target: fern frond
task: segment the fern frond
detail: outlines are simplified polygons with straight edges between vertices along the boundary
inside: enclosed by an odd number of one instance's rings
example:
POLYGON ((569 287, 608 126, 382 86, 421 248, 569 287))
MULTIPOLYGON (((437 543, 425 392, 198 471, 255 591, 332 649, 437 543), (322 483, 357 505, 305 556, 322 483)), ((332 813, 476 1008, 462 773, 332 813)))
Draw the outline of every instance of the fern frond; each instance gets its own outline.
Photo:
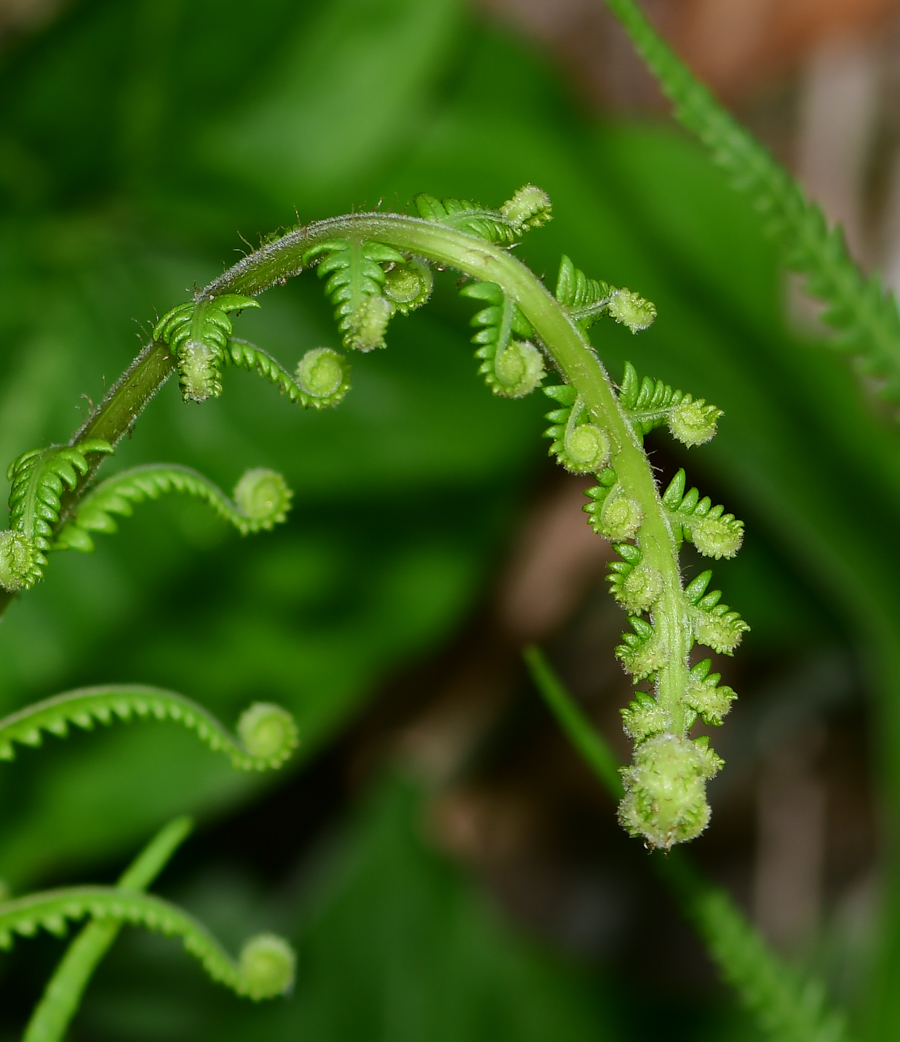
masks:
POLYGON ((0 949, 10 949, 16 935, 31 937, 41 928, 60 937, 66 932, 67 923, 90 917, 99 922, 109 921, 139 925, 153 931, 181 938, 186 950, 199 961, 210 977, 240 995, 257 1000, 282 994, 293 984, 295 957, 287 942, 273 935, 265 934, 252 938, 246 943, 237 962, 230 956, 202 923, 180 908, 156 896, 114 887, 83 886, 57 889, 29 895, 0 904, 0 949))
POLYGON ((616 649, 615 653, 625 669, 638 681, 649 678, 665 666, 669 659, 669 651, 652 624, 638 616, 630 616, 628 621, 632 626, 634 632, 622 634, 622 643, 616 649))
POLYGON ((672 480, 662 498, 663 505, 668 509, 673 524, 679 526, 685 537, 694 543, 700 553, 717 559, 734 557, 741 547, 743 536, 743 523, 732 514, 726 513, 721 505, 713 506, 709 497, 700 498, 698 490, 693 488, 685 494, 686 473, 681 468, 672 480))
POLYGON ((533 185, 525 185, 497 210, 491 210, 467 200, 441 199, 423 193, 415 197, 414 204, 420 217, 501 245, 511 245, 527 230, 541 226, 551 220, 552 210, 550 199, 544 191, 533 185))
MULTIPOLYGON (((85 926, 71 943, 44 990, 41 1000, 34 1010, 22 1038, 22 1042, 63 1042, 68 1027, 80 1004, 84 992, 95 969, 118 936, 120 924, 113 921, 92 922, 85 926)), ((127 891, 145 891, 162 870, 192 829, 191 819, 182 817, 174 820, 163 827, 119 878, 116 886, 127 891)))
POLYGON ((242 535, 269 529, 286 520, 292 495, 281 475, 271 470, 255 469, 245 473, 234 489, 234 503, 210 480, 190 468, 178 465, 156 465, 150 464, 126 470, 103 481, 83 497, 70 519, 59 533, 54 549, 74 549, 90 553, 94 548, 91 532, 114 533, 118 528, 112 515, 131 516, 135 504, 172 492, 188 494, 204 500, 221 517, 235 526, 242 535))
POLYGON ((170 310, 156 325, 153 331, 154 340, 167 344, 170 348, 178 369, 183 401, 201 402, 222 393, 221 373, 228 339, 232 334, 233 326, 229 313, 250 308, 260 308, 259 303, 249 297, 237 294, 222 294, 184 303, 170 310))
POLYGON ((229 338, 224 356, 225 362, 255 372, 275 385, 293 402, 298 402, 305 408, 323 409, 339 404, 350 388, 349 367, 343 356, 328 348, 310 349, 297 365, 296 380, 275 358, 259 347, 239 338, 229 338))
POLYGON ((42 745, 44 731, 64 739, 73 725, 89 731, 98 723, 106 725, 118 720, 144 719, 171 720, 191 730, 211 749, 227 755, 235 767, 244 770, 263 770, 277 768, 289 758, 298 743, 297 727, 291 714, 279 706, 267 703, 254 703, 241 715, 237 727, 237 736, 233 736, 215 717, 199 704, 176 693, 144 685, 108 685, 73 690, 31 705, 0 720, 0 761, 15 759, 15 743, 35 747, 42 745))
POLYGON ((883 396, 900 401, 900 320, 894 295, 884 291, 878 276, 865 277, 849 255, 841 228, 829 226, 820 207, 808 200, 801 186, 777 163, 768 151, 716 101, 710 91, 698 80, 655 31, 634 0, 607 0, 608 5, 621 22, 672 104, 676 118, 708 147, 714 162, 727 172, 735 188, 752 196, 756 209, 766 217, 769 231, 781 242, 785 266, 807 275, 806 292, 827 304, 823 319, 837 330, 836 346, 861 358, 866 372, 883 380, 883 396))
POLYGON ((729 712, 732 702, 738 697, 730 686, 720 684, 721 674, 711 672, 711 659, 705 659, 691 669, 686 699, 687 704, 706 725, 717 726, 722 724, 723 717, 729 712))
POLYGON ((316 263, 319 276, 326 279, 325 292, 335 306, 335 315, 346 348, 365 352, 385 346, 385 334, 388 323, 396 308, 384 293, 386 274, 384 266, 390 264, 405 265, 406 259, 403 254, 393 248, 377 242, 339 239, 330 239, 316 245, 303 254, 303 263, 306 267, 316 263))
POLYGON ((633 334, 650 327, 656 317, 656 308, 652 303, 627 289, 619 289, 604 282, 589 278, 581 270, 577 269, 568 256, 562 256, 555 295, 559 303, 563 305, 569 315, 582 329, 587 330, 600 316, 609 315, 618 323, 626 325, 633 334))
POLYGON ((495 283, 476 282, 465 285, 460 291, 462 296, 489 304, 471 319, 471 325, 481 327, 473 337, 473 342, 480 345, 475 356, 483 361, 479 369, 494 394, 513 398, 525 396, 538 386, 544 374, 543 355, 531 341, 515 339, 533 335, 532 328, 518 307, 495 283))
POLYGON ((738 612, 721 603, 721 591, 706 592, 713 573, 708 570, 700 574, 685 588, 684 595, 691 608, 693 634, 698 643, 702 644, 721 654, 731 654, 740 642, 744 633, 749 631, 749 627, 740 616, 738 612))
POLYGON ((643 553, 639 547, 628 543, 618 543, 613 546, 621 559, 611 563, 608 579, 611 592, 617 601, 631 614, 649 611, 657 601, 663 589, 663 576, 645 562, 643 553))
POLYGON ((32 588, 43 576, 54 528, 60 522, 61 496, 66 489, 74 489, 80 476, 84 476, 89 469, 86 453, 108 454, 114 451, 109 443, 98 439, 90 439, 73 446, 54 445, 42 450, 33 450, 22 455, 9 466, 7 476, 11 483, 9 500, 10 514, 10 528, 0 534, 0 586, 9 591, 32 588))
POLYGON ((623 381, 619 391, 619 403, 637 433, 642 437, 658 426, 667 425, 673 437, 690 447, 705 443, 715 436, 717 423, 723 412, 701 399, 695 400, 691 395, 675 389, 661 381, 646 377, 640 379, 631 363, 626 362, 623 381))
POLYGON ((582 508, 589 516, 589 524, 596 533, 614 542, 619 542, 636 537, 644 514, 639 503, 629 496, 619 481, 615 471, 611 468, 606 468, 598 474, 598 484, 587 490, 585 494, 591 501, 582 508))
POLYGON ((586 407, 570 384, 543 386, 544 393, 563 407, 549 412, 545 417, 552 425, 544 432, 544 436, 553 439, 548 453, 555 456, 560 464, 572 473, 595 473, 603 467, 609 457, 610 447, 609 438, 603 430, 589 422, 586 407))

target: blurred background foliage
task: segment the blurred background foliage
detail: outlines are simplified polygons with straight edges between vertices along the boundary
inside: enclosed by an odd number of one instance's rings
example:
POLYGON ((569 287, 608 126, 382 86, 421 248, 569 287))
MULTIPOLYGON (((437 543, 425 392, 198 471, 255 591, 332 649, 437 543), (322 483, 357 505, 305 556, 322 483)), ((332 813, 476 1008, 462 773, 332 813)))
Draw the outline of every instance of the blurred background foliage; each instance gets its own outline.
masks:
MULTIPOLYGON (((625 756, 617 713, 629 687, 611 656, 622 619, 601 588, 605 549, 580 516, 582 482, 554 473, 541 442, 543 400, 498 401, 480 384, 451 275, 442 277, 430 307, 392 325, 389 351, 353 358, 353 391, 334 413, 303 414, 246 373, 228 371, 222 399, 189 408, 168 385, 118 454, 122 466, 158 460, 192 464, 227 488, 251 465, 281 469, 296 493, 289 525, 245 542, 190 502, 147 504, 92 556, 59 555, 45 583, 14 605, 0 628, 0 713, 76 685, 124 680, 174 687, 231 720, 254 698, 282 702, 299 718, 302 753, 278 778, 240 777, 162 724, 74 737, 2 767, 0 875, 14 890, 109 878, 167 817, 190 811, 202 825, 157 887, 200 915, 231 945, 260 927, 290 934, 300 953, 297 990, 289 1000, 254 1009, 212 986, 172 943, 127 931, 99 972, 72 1039, 520 1040, 756 1037, 659 891, 641 846, 620 834, 612 807, 542 710, 517 661, 523 640, 541 639, 595 721, 625 756)), ((900 436, 891 416, 821 343, 751 209, 672 125, 598 4, 502 2, 477 11, 455 0, 333 0, 328 5, 220 0, 74 0, 66 5, 0 4, 0 460, 66 437, 129 362, 154 319, 276 227, 376 205, 402 209, 419 190, 498 204, 526 181, 549 191, 557 216, 519 248, 523 259, 552 282, 561 251, 594 276, 638 290, 658 304, 659 321, 639 338, 604 326, 594 340, 615 379, 625 360, 725 409, 719 437, 687 461, 689 478, 748 522, 746 547, 716 578, 754 628, 725 675, 742 696, 717 743, 729 766, 711 788, 715 824, 694 848, 709 872, 728 885, 778 949, 824 975, 839 999, 864 1007, 900 764, 896 671, 887 651, 900 640, 900 436)), ((680 46, 782 154, 799 138, 814 190, 814 83, 829 84, 822 32, 760 28, 748 56, 703 67, 706 4, 683 5, 680 46)), ((290 365, 308 348, 338 342, 318 281, 308 276, 267 295, 239 330, 290 365)), ((864 141, 859 179, 831 200, 862 253, 890 267, 890 240, 868 241, 860 192, 891 216, 890 122, 864 141)), ((0 957, 0 1039, 15 1038, 62 948, 44 937, 0 957)), ((854 56, 891 5, 859 4, 854 56)), ((684 462, 682 449, 658 437, 651 444, 663 480, 684 462)), ((831 4, 822 25, 846 29, 831 4)))

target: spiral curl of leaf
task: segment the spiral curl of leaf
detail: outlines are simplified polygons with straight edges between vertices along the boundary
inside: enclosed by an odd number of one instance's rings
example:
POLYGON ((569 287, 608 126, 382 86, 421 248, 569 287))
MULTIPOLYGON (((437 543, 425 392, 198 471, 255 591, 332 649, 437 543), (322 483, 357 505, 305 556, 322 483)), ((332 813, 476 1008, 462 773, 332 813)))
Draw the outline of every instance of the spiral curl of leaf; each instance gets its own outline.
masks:
POLYGON ((717 408, 667 385, 662 381, 646 377, 640 380, 632 364, 626 362, 624 377, 619 393, 619 402, 637 433, 642 437, 658 426, 667 425, 673 437, 690 447, 705 443, 715 436, 718 419, 722 416, 722 411, 717 408))
POLYGON ((662 498, 663 503, 670 513, 673 524, 679 527, 685 537, 693 543, 701 554, 717 559, 734 557, 740 549, 743 538, 743 523, 731 514, 725 514, 722 505, 713 506, 709 497, 700 498, 698 490, 693 488, 685 494, 686 475, 681 468, 672 480, 662 498))
POLYGON ((176 306, 160 319, 153 330, 153 340, 167 344, 171 349, 178 371, 183 400, 187 402, 201 402, 220 395, 222 391, 221 373, 225 360, 228 338, 232 335, 233 325, 228 313, 261 306, 254 299, 238 294, 223 294, 218 296, 205 297, 176 306))
POLYGON ((491 210, 470 201, 449 198, 441 199, 423 193, 415 197, 414 204, 420 217, 501 245, 512 245, 525 231, 545 225, 552 217, 552 206, 548 195, 541 189, 533 185, 526 185, 515 192, 513 197, 496 210, 491 210))
POLYGON ((564 406, 547 413, 545 417, 552 425, 544 432, 544 436, 553 439, 548 453, 553 455, 563 467, 573 473, 596 473, 604 466, 610 454, 610 442, 606 433, 587 419, 587 410, 574 389, 568 385, 552 385, 541 388, 547 396, 564 406))
POLYGON ((142 685, 108 685, 73 690, 36 703, 0 720, 0 761, 12 761, 16 756, 15 742, 32 747, 40 747, 45 732, 65 739, 71 725, 91 731, 97 723, 105 725, 134 718, 176 722, 196 733, 197 737, 212 750, 228 756, 234 767, 244 770, 265 770, 277 768, 291 756, 298 743, 297 729, 291 714, 279 706, 266 703, 255 703, 246 710, 238 722, 238 737, 233 736, 217 719, 198 703, 171 691, 142 685))
POLYGON ((619 324, 625 324, 633 334, 647 329, 657 317, 655 305, 628 289, 619 289, 601 281, 590 278, 574 266, 570 258, 562 255, 555 294, 559 303, 563 305, 569 315, 583 330, 587 330, 597 319, 604 315, 610 316, 619 324))
POLYGON ((328 348, 319 348, 308 350, 298 364, 295 378, 274 358, 260 347, 238 338, 229 338, 224 358, 226 363, 254 371, 277 386, 282 394, 306 408, 320 409, 332 407, 340 403, 350 388, 349 366, 344 356, 328 348))
POLYGON ((234 503, 210 480, 190 468, 175 464, 165 465, 150 464, 126 470, 103 481, 83 497, 69 520, 59 533, 54 548, 91 552, 94 548, 91 532, 112 533, 118 530, 113 516, 130 517, 135 505, 149 499, 155 500, 168 493, 175 492, 192 495, 206 502, 219 516, 233 525, 243 535, 271 529, 274 525, 285 521, 293 496, 281 475, 271 470, 255 469, 245 473, 234 489, 234 503))
POLYGON ((209 976, 240 995, 259 1000, 282 994, 293 984, 295 959, 292 950, 286 941, 269 934, 252 938, 246 943, 239 959, 235 962, 202 923, 182 909, 154 895, 113 887, 84 886, 64 888, 33 894, 0 904, 0 949, 10 949, 16 936, 32 937, 40 928, 58 936, 64 935, 68 923, 90 917, 97 921, 111 921, 136 925, 169 936, 180 936, 187 952, 198 959, 209 976))
POLYGON ((476 282, 465 286, 460 290, 461 296, 488 303, 487 307, 478 312, 471 321, 472 325, 481 327, 472 339, 479 346, 475 357, 482 360, 479 370, 494 393, 504 397, 517 398, 529 394, 539 385, 544 373, 543 355, 531 341, 515 339, 533 335, 533 330, 518 307, 494 283, 476 282))
POLYGON ((75 489, 80 476, 86 475, 90 466, 86 458, 87 453, 109 454, 114 450, 108 442, 92 438, 74 446, 54 446, 41 450, 33 450, 22 455, 9 466, 6 477, 12 482, 9 499, 10 515, 10 529, 0 535, 0 584, 5 590, 14 591, 32 588, 42 577, 55 526, 59 525, 61 509, 61 496, 65 489, 75 489))

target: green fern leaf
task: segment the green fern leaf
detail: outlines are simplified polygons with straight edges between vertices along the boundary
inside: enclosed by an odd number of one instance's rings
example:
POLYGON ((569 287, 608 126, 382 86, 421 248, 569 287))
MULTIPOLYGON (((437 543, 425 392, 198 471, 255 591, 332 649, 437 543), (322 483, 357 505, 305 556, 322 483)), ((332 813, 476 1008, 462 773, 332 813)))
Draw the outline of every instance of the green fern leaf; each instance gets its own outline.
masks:
POLYGON ((734 557, 740 548, 743 537, 743 523, 731 514, 725 514, 722 505, 714 506, 708 497, 700 498, 698 490, 693 488, 685 494, 686 473, 681 468, 672 480, 662 498, 663 504, 668 510, 673 524, 679 526, 684 536, 694 544, 700 553, 717 559, 734 557))
POLYGON ((90 917, 95 920, 134 924, 168 936, 180 936, 188 953, 197 958, 210 977, 240 995, 256 1000, 273 997, 287 991, 293 983, 295 962, 294 954, 287 942, 271 934, 265 934, 252 938, 246 943, 238 960, 233 960, 201 922, 178 907, 156 896, 114 887, 83 886, 58 889, 29 895, 0 904, 0 948, 11 948, 15 935, 31 937, 41 928, 60 937, 65 934, 68 923, 90 917))
POLYGON ((238 338, 229 338, 224 358, 226 363, 255 372, 275 385, 293 402, 298 402, 305 408, 321 409, 331 407, 340 403, 350 387, 349 368, 345 358, 337 352, 327 348, 312 349, 305 354, 298 365, 295 378, 272 356, 257 346, 238 338))
POLYGON ((619 402, 635 430, 642 437, 658 426, 667 425, 675 438, 688 446, 703 444, 715 436, 717 423, 722 411, 717 408, 667 385, 661 380, 654 380, 648 377, 640 379, 631 363, 626 362, 624 377, 619 393, 619 402))
POLYGON ((234 503, 214 484, 198 472, 180 465, 145 465, 124 471, 105 480, 82 498, 71 518, 59 533, 54 549, 74 549, 90 553, 94 548, 90 532, 114 533, 118 528, 112 515, 130 517, 135 504, 172 492, 192 495, 206 501, 220 517, 234 525, 242 535, 270 529, 276 524, 286 520, 292 495, 281 475, 273 471, 257 469, 246 472, 234 490, 234 503))
POLYGON ((527 230, 541 226, 551 219, 551 202, 545 192, 533 185, 525 185, 497 210, 491 210, 467 200, 441 199, 425 194, 416 195, 414 203, 419 216, 426 220, 443 224, 455 229, 501 245, 511 245, 527 230))
POLYGON ((479 346, 475 356, 483 361, 479 369, 493 393, 506 397, 514 398, 526 395, 538 387, 544 374, 543 356, 538 348, 528 340, 515 339, 533 335, 532 328, 514 302, 507 297, 496 284, 484 282, 466 284, 460 291, 462 296, 489 304, 471 319, 471 325, 481 327, 472 339, 479 346))
POLYGON ((319 276, 327 279, 325 290, 335 307, 335 314, 346 348, 368 351, 385 346, 385 334, 389 320, 394 314, 395 306, 384 293, 386 277, 385 264, 406 265, 406 258, 399 251, 377 242, 337 239, 331 239, 317 244, 303 255, 303 265, 308 266, 316 263, 319 276))
POLYGON ((223 294, 177 305, 158 321, 153 331, 153 339, 164 343, 170 347, 178 369, 183 401, 201 402, 222 393, 221 373, 228 339, 234 329, 228 313, 249 308, 260 308, 259 303, 249 297, 236 294, 223 294))
POLYGON ((607 315, 615 319, 617 323, 625 324, 634 334, 649 327, 656 318, 656 307, 628 289, 618 289, 604 282, 589 278, 564 255, 561 260, 555 295, 559 303, 565 307, 569 315, 582 329, 587 330, 600 316, 607 315))
POLYGON ((626 494, 612 468, 606 468, 598 474, 598 484, 584 492, 591 501, 582 508, 589 516, 589 524, 596 533, 613 541, 620 542, 635 537, 639 531, 643 515, 640 505, 626 494))
POLYGON ((668 661, 668 651, 652 624, 638 616, 630 616, 629 620, 634 632, 623 634, 622 643, 616 649, 615 653, 625 669, 634 677, 635 681, 649 678, 656 674, 668 661))
POLYGON ((107 441, 93 439, 84 441, 75 446, 56 446, 24 453, 8 467, 7 477, 12 482, 9 499, 10 515, 10 529, 0 534, 0 585, 10 591, 32 588, 43 576, 43 568, 47 563, 46 553, 50 550, 53 531, 60 520, 62 492, 76 488, 80 476, 87 474, 90 466, 86 458, 87 453, 109 454, 114 450, 107 441))
POLYGON ((615 598, 628 612, 633 614, 649 611, 657 601, 663 589, 663 577, 644 562, 642 552, 639 547, 628 543, 618 543, 613 547, 621 559, 610 564, 609 580, 611 592, 615 598))
POLYGON ((720 603, 721 591, 706 592, 713 573, 708 570, 700 574, 685 588, 684 595, 691 608, 693 634, 698 643, 702 644, 721 654, 732 654, 749 627, 736 611, 731 610, 728 605, 720 603))
POLYGON ((89 731, 98 723, 107 725, 118 720, 145 719, 171 720, 195 732, 198 738, 212 749, 228 756, 235 767, 244 770, 263 770, 277 768, 290 757, 298 742, 296 725, 291 714, 277 705, 257 703, 248 708, 238 721, 237 736, 233 736, 217 719, 200 705, 176 693, 142 685, 110 685, 78 689, 58 695, 27 707, 0 720, 0 762, 15 759, 15 743, 36 747, 42 745, 44 732, 65 738, 72 724, 89 731))

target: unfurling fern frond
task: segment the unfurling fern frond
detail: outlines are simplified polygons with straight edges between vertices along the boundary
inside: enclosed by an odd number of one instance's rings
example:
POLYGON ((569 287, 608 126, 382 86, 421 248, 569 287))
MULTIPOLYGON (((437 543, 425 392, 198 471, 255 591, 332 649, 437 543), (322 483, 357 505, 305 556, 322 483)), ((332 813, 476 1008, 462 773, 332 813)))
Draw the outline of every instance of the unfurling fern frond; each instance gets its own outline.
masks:
POLYGON ((555 294, 557 300, 566 310, 569 316, 585 331, 601 316, 608 315, 620 324, 624 324, 634 333, 647 329, 657 317, 655 305, 628 289, 619 289, 604 282, 592 279, 576 268, 570 258, 562 256, 555 294))
POLYGON ((684 595, 691 607, 693 635, 697 642, 704 645, 721 654, 732 654, 749 627, 740 616, 738 612, 721 603, 721 591, 706 592, 713 573, 708 570, 700 574, 685 588, 684 595))
POLYGON ((142 685, 109 685, 79 689, 61 694, 27 707, 0 720, 0 761, 15 759, 15 743, 36 747, 42 744, 44 732, 65 738, 71 724, 88 731, 98 723, 107 725, 117 720, 145 719, 172 720, 191 730, 211 749, 227 755, 236 768, 246 770, 264 770, 277 768, 289 758, 298 743, 297 729, 292 715, 280 706, 267 703, 254 703, 242 714, 237 725, 237 736, 232 735, 217 719, 199 704, 171 691, 142 685))
POLYGON ((176 306, 160 319, 153 331, 154 340, 167 344, 171 350, 178 370, 183 401, 201 402, 221 394, 222 389, 221 376, 228 338, 232 335, 233 327, 229 313, 249 308, 259 308, 260 304, 251 298, 237 294, 223 294, 218 296, 205 297, 176 306))
POLYGON ((663 589, 663 576, 643 560, 644 556, 640 548, 628 543, 618 543, 613 547, 622 559, 611 564, 609 579, 611 591, 616 600, 630 613, 646 612, 650 610, 657 601, 663 589))
POLYGON ((661 380, 654 380, 648 377, 640 379, 631 363, 626 362, 624 377, 619 393, 619 402, 637 433, 642 436, 659 426, 667 425, 673 437, 690 447, 705 443, 715 436, 717 423, 723 412, 701 399, 695 400, 691 395, 672 388, 661 380))
POLYGON ((494 394, 513 398, 525 396, 538 386, 544 374, 543 356, 538 348, 528 340, 515 339, 533 335, 532 328, 516 304, 494 283, 476 282, 464 286, 460 291, 462 296, 489 304, 473 317, 471 325, 483 327, 473 336, 473 342, 480 345, 475 356, 483 361, 479 369, 494 394))
POLYGON ((84 441, 75 446, 55 446, 26 453, 14 461, 8 469, 7 476, 11 483, 9 500, 10 514, 10 528, 0 534, 0 586, 9 591, 29 589, 43 577, 43 568, 47 563, 46 553, 50 550, 54 527, 60 520, 61 496, 65 489, 74 489, 80 477, 88 472, 90 466, 85 456, 90 453, 107 454, 114 450, 107 441, 94 439, 84 441))
POLYGON ((513 197, 496 210, 490 210, 467 200, 441 199, 425 194, 417 195, 413 202, 420 217, 501 245, 511 245, 529 229, 540 227, 552 218, 552 206, 549 198, 543 190, 533 185, 527 185, 517 190, 513 197))
POLYGON ((339 404, 350 388, 349 367, 345 358, 337 352, 327 348, 312 349, 306 353, 298 364, 295 378, 270 354, 245 340, 230 337, 224 357, 226 363, 254 371, 277 386, 282 393, 287 395, 291 402, 298 402, 305 408, 323 409, 339 404))
POLYGON ((589 524, 596 533, 614 542, 618 542, 633 538, 638 534, 643 516, 643 512, 639 503, 629 495, 619 481, 615 471, 611 468, 606 468, 597 475, 599 484, 585 491, 585 495, 592 501, 582 508, 589 516, 589 524))
POLYGON ((700 553, 717 559, 734 557, 740 548, 743 537, 743 523, 732 514, 725 514, 722 505, 713 506, 709 497, 700 498, 698 490, 693 488, 685 494, 686 473, 681 468, 672 480, 662 498, 664 506, 669 510, 672 521, 695 546, 700 553))
POLYGON ((544 393, 563 407, 549 412, 545 417, 552 425, 545 432, 546 437, 553 439, 548 453, 555 456, 560 464, 572 473, 595 473, 603 467, 609 457, 610 445, 608 437, 602 429, 589 422, 586 407, 569 384, 547 386, 543 388, 544 393))
POLYGON ((319 276, 327 279, 325 290, 335 307, 335 314, 345 347, 366 352, 384 346, 387 326, 397 307, 385 293, 386 265, 407 266, 404 255, 391 247, 375 242, 339 239, 330 239, 316 245, 303 254, 304 266, 316 264, 319 276))
POLYGON ((82 886, 36 893, 0 904, 0 949, 12 947, 15 935, 31 937, 41 928, 58 936, 64 935, 68 923, 90 917, 95 920, 140 925, 150 930, 181 938, 186 950, 199 960, 211 978, 243 996, 258 1000, 282 994, 290 988, 294 980, 295 957, 290 945, 283 939, 271 934, 264 934, 251 938, 245 945, 238 960, 233 960, 201 922, 178 907, 153 895, 112 887, 82 886))
POLYGON ((172 492, 190 494, 207 502, 218 515, 235 526, 242 535, 269 529, 286 520, 292 495, 281 475, 271 470, 255 469, 245 473, 235 488, 233 502, 219 488, 200 473, 181 465, 144 465, 120 473, 105 480, 84 496, 70 519, 59 534, 53 549, 74 549, 90 553, 94 548, 91 532, 114 533, 118 528, 112 515, 127 517, 132 515, 135 504, 172 492))

